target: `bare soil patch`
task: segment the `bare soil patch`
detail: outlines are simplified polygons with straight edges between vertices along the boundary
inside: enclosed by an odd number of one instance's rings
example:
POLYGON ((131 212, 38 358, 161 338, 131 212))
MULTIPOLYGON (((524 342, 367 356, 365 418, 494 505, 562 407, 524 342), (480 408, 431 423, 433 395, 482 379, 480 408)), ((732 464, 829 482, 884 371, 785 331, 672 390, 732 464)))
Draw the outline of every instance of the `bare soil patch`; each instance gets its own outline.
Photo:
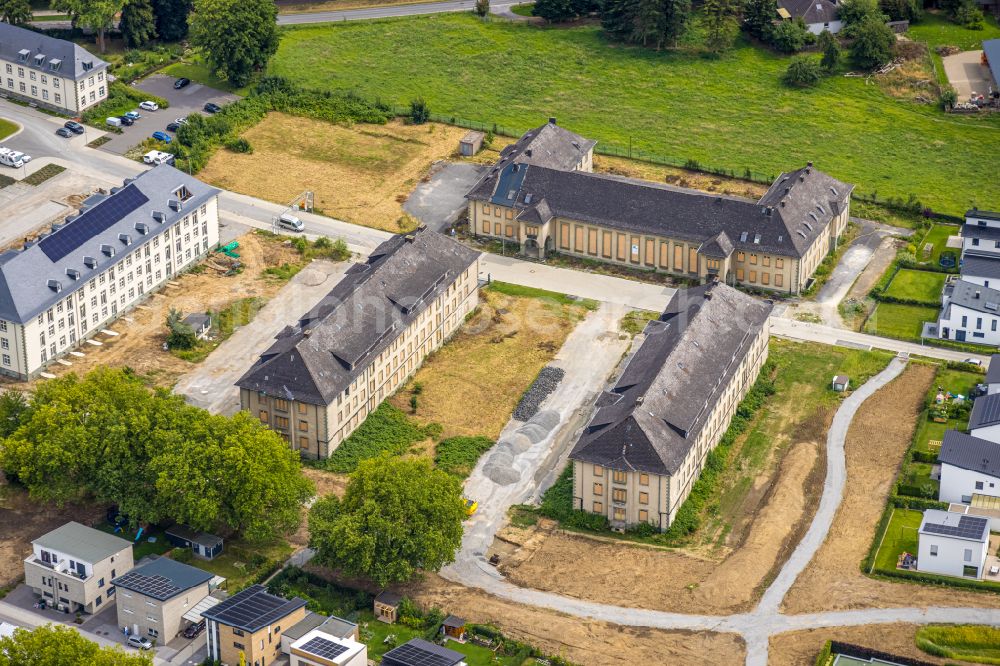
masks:
POLYGON ((421 179, 425 178, 434 162, 452 156, 457 152, 459 140, 468 130, 441 124, 407 125, 398 119, 383 125, 358 124, 349 127, 280 113, 272 113, 242 136, 253 146, 253 154, 239 154, 224 150, 218 150, 200 174, 200 178, 220 187, 284 204, 308 189, 315 193, 315 207, 327 215, 354 223, 396 232, 414 229, 416 222, 403 212, 402 203, 421 179))
POLYGON ((76 521, 89 525, 100 519, 104 510, 101 506, 71 504, 59 507, 51 503, 31 500, 25 490, 11 485, 0 476, 0 560, 0 589, 12 586, 23 577, 23 559, 31 553, 31 541, 45 533, 69 521, 76 521))
POLYGON ((955 660, 945 660, 934 657, 919 650, 915 644, 915 634, 920 625, 904 624, 880 624, 855 627, 841 627, 809 630, 786 633, 771 637, 769 645, 769 666, 801 666, 805 664, 812 664, 827 640, 836 640, 874 649, 904 657, 908 657, 936 664, 955 663, 955 660))
POLYGON ((412 412, 410 402, 416 384, 421 385, 415 417, 420 421, 440 423, 444 429, 442 437, 482 435, 495 439, 507 423, 519 399, 538 373, 556 354, 569 334, 586 312, 584 306, 559 303, 532 297, 511 296, 488 289, 480 291, 480 307, 448 343, 428 358, 407 384, 389 400, 393 405, 408 413, 412 412))
POLYGON ((942 587, 872 579, 862 574, 859 567, 867 552, 905 452, 911 440, 924 399, 935 373, 934 366, 912 363, 901 376, 863 403, 853 419, 846 440, 847 481, 844 497, 826 541, 790 591, 784 602, 784 611, 789 614, 872 607, 955 606, 966 605, 1000 607, 1000 595, 985 594, 942 587))
POLYGON ((621 605, 627 599, 629 606, 658 610, 693 613, 728 613, 746 610, 756 601, 763 586, 791 550, 815 509, 815 488, 821 485, 823 466, 818 464, 820 448, 815 442, 802 442, 789 447, 760 511, 753 516, 745 537, 726 558, 700 557, 692 553, 649 547, 552 530, 551 521, 541 521, 532 529, 508 527, 497 539, 515 548, 498 548, 510 554, 503 558, 502 571, 517 585, 555 592, 602 603, 621 605), (581 561, 587 561, 587 567, 578 566, 581 561))
POLYGON ((747 181, 671 167, 625 158, 594 155, 594 172, 605 173, 636 178, 725 195, 742 197, 757 200, 766 192, 768 186, 747 181))
POLYGON ((859 300, 866 298, 868 294, 892 263, 900 246, 905 245, 905 241, 893 238, 885 238, 875 252, 870 262, 858 277, 845 298, 859 300))
POLYGON ((423 580, 402 591, 424 606, 436 606, 473 622, 494 624, 510 637, 528 642, 547 652, 584 666, 604 666, 644 664, 699 665, 710 663, 722 665, 742 664, 746 658, 742 640, 737 635, 706 632, 668 631, 655 629, 626 627, 572 616, 502 600, 480 591, 449 582, 434 574, 427 574, 423 580))

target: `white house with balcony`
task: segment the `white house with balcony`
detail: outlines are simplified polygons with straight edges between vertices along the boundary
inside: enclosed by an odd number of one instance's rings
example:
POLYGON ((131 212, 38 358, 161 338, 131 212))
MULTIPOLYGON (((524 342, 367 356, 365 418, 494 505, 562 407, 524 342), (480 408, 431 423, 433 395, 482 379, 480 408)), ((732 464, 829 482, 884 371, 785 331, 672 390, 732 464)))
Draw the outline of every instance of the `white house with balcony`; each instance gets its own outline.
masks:
POLYGON ((942 575, 978 579, 982 579, 988 554, 990 532, 988 518, 930 509, 924 512, 918 535, 919 541, 917 563, 918 571, 942 575))
MULTIPOLYGON (((943 502, 970 505, 975 495, 1000 497, 1000 445, 982 437, 978 434, 967 434, 953 430, 945 431, 938 457, 938 461, 941 466, 939 500, 943 502)), ((975 404, 990 402, 990 412, 999 404, 1000 394, 979 397, 975 404)), ((991 428, 1000 428, 1000 422, 993 423, 991 416, 990 424, 976 431, 992 436, 995 431, 991 428)), ((982 412, 976 418, 983 419, 982 412)))
POLYGON ((996 346, 1000 344, 1000 290, 967 280, 963 278, 946 285, 942 297, 942 305, 937 324, 936 335, 942 339, 996 346))

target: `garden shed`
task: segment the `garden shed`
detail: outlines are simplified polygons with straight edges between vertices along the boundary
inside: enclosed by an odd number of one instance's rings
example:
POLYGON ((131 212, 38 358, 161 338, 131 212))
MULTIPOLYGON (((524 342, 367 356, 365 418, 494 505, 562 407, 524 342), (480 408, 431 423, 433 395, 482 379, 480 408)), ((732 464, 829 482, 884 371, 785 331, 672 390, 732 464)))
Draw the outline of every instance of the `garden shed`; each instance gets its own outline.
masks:
POLYGON ((379 594, 374 600, 374 605, 373 612, 378 620, 391 624, 395 623, 398 617, 399 607, 402 599, 401 595, 395 593, 387 590, 379 594))
POLYGON ((832 381, 832 388, 834 391, 841 392, 845 391, 849 389, 849 377, 845 375, 836 375, 832 381))
POLYGON ((197 338, 202 339, 206 338, 211 329, 211 317, 205 313, 193 313, 188 315, 184 318, 183 322, 191 327, 194 331, 197 338))
POLYGON ((468 131, 460 141, 460 154, 465 157, 471 157, 477 154, 481 148, 485 137, 484 133, 479 131, 468 131))
POLYGON ((464 641, 465 637, 465 629, 466 621, 462 618, 452 615, 448 615, 444 620, 442 624, 441 630, 444 635, 458 641, 464 641))
POLYGON ((197 531, 183 524, 177 524, 165 531, 166 538, 176 547, 190 547, 195 555, 210 561, 223 552, 223 539, 219 536, 197 531))

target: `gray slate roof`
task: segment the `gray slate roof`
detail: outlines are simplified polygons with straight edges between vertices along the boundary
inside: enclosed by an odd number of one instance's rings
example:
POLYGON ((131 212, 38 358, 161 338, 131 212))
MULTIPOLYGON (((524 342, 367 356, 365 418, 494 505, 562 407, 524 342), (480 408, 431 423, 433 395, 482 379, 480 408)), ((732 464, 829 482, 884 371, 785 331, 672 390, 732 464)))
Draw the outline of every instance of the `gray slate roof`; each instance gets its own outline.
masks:
POLYGON ((918 533, 936 536, 944 536, 981 543, 988 541, 989 537, 989 519, 982 517, 966 515, 956 512, 950 512, 937 509, 929 509, 924 512, 918 533))
POLYGON ((806 24, 829 23, 838 20, 839 11, 836 5, 829 0, 778 0, 778 7, 786 10, 794 18, 803 18, 806 24))
POLYGON ((396 235, 375 248, 366 263, 353 265, 329 294, 294 326, 288 326, 276 336, 276 340, 236 384, 241 388, 316 405, 328 405, 422 312, 463 272, 477 260, 479 253, 441 234, 422 228, 409 235, 396 235))
POLYGON ((961 275, 979 277, 989 279, 1000 279, 1000 254, 978 253, 970 251, 966 251, 963 257, 961 267, 961 275))
POLYGON ((629 231, 667 236, 699 243, 707 241, 724 231, 735 248, 752 252, 771 252, 787 256, 802 256, 826 230, 832 218, 846 206, 853 188, 811 167, 781 175, 758 203, 735 197, 720 196, 648 181, 577 171, 564 171, 533 165, 507 163, 493 167, 466 196, 469 200, 489 202, 518 209, 520 220, 543 223, 556 216, 629 231))
POLYGON ((335 616, 327 616, 307 610, 305 617, 293 626, 283 630, 283 635, 295 641, 314 629, 319 629, 328 634, 340 638, 353 637, 359 625, 335 616))
POLYGON ((43 548, 49 549, 73 556, 77 559, 93 564, 101 561, 123 550, 132 547, 130 542, 105 532, 71 521, 35 539, 32 543, 43 548))
POLYGON ((280 620, 296 610, 306 605, 306 601, 298 597, 288 599, 268 593, 264 585, 253 584, 202 613, 204 618, 252 632, 280 620))
POLYGON ((975 399, 969 421, 968 429, 972 430, 998 424, 1000 421, 1000 393, 983 395, 975 399))
POLYGON ((994 227, 982 226, 972 223, 967 223, 962 225, 960 235, 964 238, 975 238, 993 240, 1000 239, 1000 228, 994 227))
POLYGON ((1000 39, 983 40, 983 50, 995 83, 1000 84, 1000 39))
POLYGON ((166 164, 153 168, 132 179, 116 192, 100 198, 98 203, 82 210, 82 214, 67 216, 68 223, 22 251, 6 253, 0 257, 0 319, 24 324, 71 293, 84 287, 92 277, 114 265, 122 263, 126 257, 155 235, 174 225, 202 204, 216 196, 220 191, 166 164), (184 185, 193 196, 182 204, 182 210, 176 211, 167 204, 174 197, 173 192, 184 185), (58 260, 51 259, 44 249, 50 243, 60 243, 73 248, 58 260), (120 200, 130 198, 134 201, 147 200, 130 212, 119 215, 114 210, 120 200), (84 230, 102 220, 115 218, 115 222, 102 231, 83 234, 84 230), (84 256, 98 259, 93 269, 84 263, 84 256), (110 246, 115 251, 112 257, 102 251, 102 246, 110 246), (153 219, 153 211, 164 214, 163 223, 153 219), (147 224, 147 233, 143 234, 137 229, 136 224, 147 224), (58 282, 61 290, 57 291, 48 286, 50 281, 58 282), (120 239, 121 233, 129 236, 132 244, 127 244, 120 239), (67 270, 78 271, 78 279, 71 278, 67 270), (78 234, 86 237, 79 241, 78 234))
POLYGON ((583 157, 596 145, 596 141, 587 139, 559 126, 551 121, 527 132, 516 142, 504 148, 501 152, 498 164, 516 163, 529 164, 567 171, 574 169, 583 157))
POLYGON ((766 325, 773 306, 722 284, 709 284, 685 290, 678 290, 659 319, 649 323, 644 331, 646 338, 626 366, 613 389, 599 397, 597 409, 571 453, 570 458, 617 469, 672 475, 677 471, 697 437, 720 392, 726 387, 759 331, 766 325))
POLYGON ((0 22, 0 58, 40 72, 79 80, 93 74, 101 68, 107 67, 108 63, 70 41, 59 39, 31 30, 0 22), (25 61, 21 63, 19 55, 22 50, 30 51, 25 61), (59 68, 53 71, 50 64, 53 59, 61 61, 59 68), (38 55, 44 55, 43 59, 35 60, 38 55))
MULTIPOLYGON (((984 211, 973 208, 968 210, 965 214, 965 218, 974 218, 1000 221, 1000 212, 984 211)), ((988 40, 990 42, 995 42, 996 44, 998 58, 1000 58, 1000 39, 988 40)), ((998 64, 1000 64, 1000 60, 998 60, 998 64)))
POLYGON ((187 590, 209 582, 215 575, 195 567, 179 562, 167 557, 159 557, 156 559, 137 567, 110 581, 117 587, 127 589, 162 601, 173 597, 187 590))
POLYGON ((963 280, 958 280, 950 284, 950 294, 948 302, 949 307, 953 305, 965 307, 972 310, 993 315, 1000 315, 1000 290, 987 287, 963 280))
POLYGON ((465 658, 463 654, 435 644, 420 638, 415 638, 385 653, 381 662, 383 666, 454 666, 464 661, 465 658))
MULTIPOLYGON (((954 430, 947 430, 944 435, 938 457, 939 462, 972 471, 977 471, 1000 479, 1000 444, 954 430)), ((983 398, 982 397, 976 400, 977 405, 983 398)))
POLYGON ((990 359, 985 379, 985 382, 989 384, 996 383, 1000 383, 1000 354, 993 354, 990 359))

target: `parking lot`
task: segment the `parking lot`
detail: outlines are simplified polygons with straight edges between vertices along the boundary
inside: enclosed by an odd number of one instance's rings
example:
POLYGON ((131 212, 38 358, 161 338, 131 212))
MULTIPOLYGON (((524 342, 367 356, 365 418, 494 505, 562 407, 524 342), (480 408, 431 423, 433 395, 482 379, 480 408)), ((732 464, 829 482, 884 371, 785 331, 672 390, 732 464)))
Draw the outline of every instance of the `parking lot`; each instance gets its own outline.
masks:
POLYGON ((109 134, 112 140, 103 145, 101 149, 120 155, 158 130, 165 131, 166 126, 177 118, 196 113, 204 114, 203 107, 209 101, 222 105, 238 99, 238 96, 215 89, 193 82, 184 88, 178 90, 173 87, 176 78, 160 74, 155 74, 133 84, 137 88, 168 100, 170 104, 169 108, 152 111, 139 110, 142 116, 132 127, 122 126, 123 134, 109 134))

